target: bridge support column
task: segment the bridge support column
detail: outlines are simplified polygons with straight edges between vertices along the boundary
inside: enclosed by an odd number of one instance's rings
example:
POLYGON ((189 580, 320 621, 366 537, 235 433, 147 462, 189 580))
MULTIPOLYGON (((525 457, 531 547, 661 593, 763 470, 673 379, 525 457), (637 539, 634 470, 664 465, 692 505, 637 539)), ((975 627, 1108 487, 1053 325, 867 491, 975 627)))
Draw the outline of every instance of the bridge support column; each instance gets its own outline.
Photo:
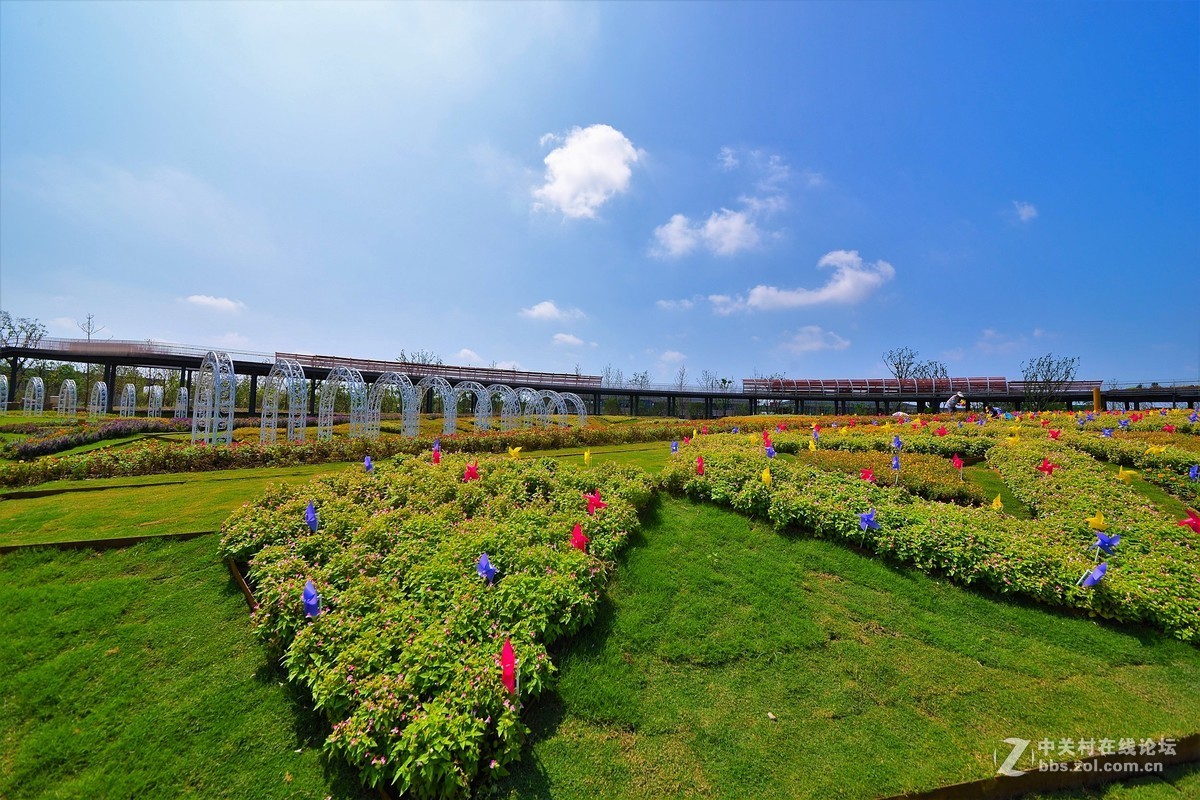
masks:
POLYGON ((257 383, 258 376, 255 374, 251 374, 250 377, 249 402, 249 406, 248 410, 249 414, 253 416, 256 412, 256 405, 257 383))
POLYGON ((105 383, 108 388, 105 414, 112 414, 114 410, 114 405, 118 390, 116 386, 116 363, 105 363, 104 367, 105 383))
POLYGON ((713 419, 713 400, 711 396, 706 396, 704 400, 704 413, 706 419, 713 419))
POLYGON ((640 400, 639 396, 633 393, 630 400, 631 416, 636 417, 638 416, 638 408, 640 400))
POLYGON ((758 408, 758 399, 752 396, 749 400, 749 413, 753 415, 757 414, 758 408))

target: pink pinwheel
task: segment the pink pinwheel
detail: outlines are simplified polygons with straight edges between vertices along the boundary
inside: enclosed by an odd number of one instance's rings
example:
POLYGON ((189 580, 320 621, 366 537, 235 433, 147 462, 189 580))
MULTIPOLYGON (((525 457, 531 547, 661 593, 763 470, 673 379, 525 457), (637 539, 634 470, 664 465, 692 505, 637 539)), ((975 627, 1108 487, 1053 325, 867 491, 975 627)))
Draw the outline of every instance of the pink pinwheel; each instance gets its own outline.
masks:
POLYGON ((608 504, 601 500, 599 489, 595 489, 594 494, 584 494, 583 496, 587 501, 587 509, 589 516, 594 515, 595 511, 606 508, 608 504))
POLYGON ((702 435, 707 435, 709 431, 707 425, 703 425, 700 431, 702 435))
POLYGON ((1188 517, 1177 522, 1179 526, 1189 527, 1196 533, 1200 533, 1200 515, 1198 515, 1196 510, 1189 508, 1187 511, 1188 517))
POLYGON ((587 546, 590 539, 583 532, 580 524, 576 523, 573 528, 571 539, 571 546, 585 553, 587 546))
POLYGON ((1038 470, 1042 472, 1048 477, 1052 475, 1055 469, 1061 468, 1059 465, 1049 462, 1048 458, 1044 458, 1042 464, 1037 467, 1038 470))
POLYGON ((864 468, 860 470, 860 479, 869 482, 875 482, 875 476, 871 468, 864 468))
POLYGON ((1061 434, 1061 429, 1050 429, 1048 432, 1050 439, 1054 440, 1058 440, 1061 434))
POLYGON ((477 462, 466 465, 462 480, 464 482, 468 482, 479 479, 478 466, 477 462))
POLYGON ((698 456, 696 462, 696 474, 702 476, 704 475, 704 461, 703 456, 698 456))
POLYGON ((516 690, 516 665, 515 654, 512 647, 510 638, 506 638, 505 642, 502 648, 500 660, 502 673, 501 678, 503 684, 509 694, 515 694, 516 690))
POLYGON ((687 436, 683 436, 683 441, 684 445, 686 445, 690 444, 691 438, 692 437, 687 436))

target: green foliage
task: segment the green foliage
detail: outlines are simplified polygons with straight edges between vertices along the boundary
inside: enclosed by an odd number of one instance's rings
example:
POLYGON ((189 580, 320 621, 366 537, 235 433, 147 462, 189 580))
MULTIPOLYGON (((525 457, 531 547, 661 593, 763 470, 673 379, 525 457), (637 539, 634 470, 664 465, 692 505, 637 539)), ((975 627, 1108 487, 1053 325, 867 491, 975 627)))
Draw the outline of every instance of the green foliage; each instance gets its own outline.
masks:
POLYGON ((503 774, 518 754, 526 729, 519 716, 523 702, 542 693, 554 671, 545 648, 591 621, 614 556, 639 525, 638 513, 652 498, 652 482, 638 470, 607 465, 584 471, 551 459, 481 459, 478 481, 464 482, 465 457, 447 454, 439 466, 423 457, 400 456, 369 474, 356 469, 321 478, 306 486, 278 486, 232 515, 223 528, 222 555, 249 561, 258 607, 253 615, 256 633, 281 655, 291 680, 305 687, 334 724, 325 746, 359 768, 367 784, 389 783, 412 797, 452 797, 468 795, 473 785, 503 774), (511 698, 501 684, 497 660, 505 637, 511 637, 518 661, 520 694, 511 698), (300 593, 309 578, 320 589, 324 611, 314 620, 305 619, 300 593), (484 551, 499 572, 493 586, 476 574, 476 563, 484 551), (577 522, 590 540, 587 554, 570 547, 571 530, 577 522), (583 494, 597 489, 608 506, 588 516, 583 494), (311 500, 321 521, 315 534, 305 524, 304 509, 311 500))

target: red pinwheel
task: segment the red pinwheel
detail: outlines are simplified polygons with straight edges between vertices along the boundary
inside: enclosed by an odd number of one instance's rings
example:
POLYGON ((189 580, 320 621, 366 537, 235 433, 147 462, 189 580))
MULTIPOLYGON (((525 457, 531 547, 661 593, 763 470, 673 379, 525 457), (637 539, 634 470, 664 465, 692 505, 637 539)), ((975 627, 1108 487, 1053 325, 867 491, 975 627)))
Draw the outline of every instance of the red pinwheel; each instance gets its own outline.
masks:
POLYGON ((955 453, 952 458, 952 464, 954 468, 961 470, 964 466, 964 462, 959 455, 960 454, 955 453))
POLYGON ((436 449, 432 451, 432 464, 436 465, 440 464, 441 460, 441 449, 436 449))
POLYGON ((1051 440, 1058 440, 1061 434, 1061 429, 1049 429, 1048 433, 1051 440))
POLYGON ((463 482, 468 482, 479 479, 478 466, 477 462, 467 465, 462 478, 463 482))
POLYGON ((500 660, 502 673, 501 678, 503 684, 509 694, 516 694, 516 665, 515 654, 512 647, 510 638, 506 638, 505 642, 502 648, 500 660))
POLYGON ((1041 419, 1040 423, 1042 427, 1047 427, 1049 424, 1049 420, 1045 419, 1041 419))
POLYGON ((1174 425, 1168 424, 1163 425, 1163 431, 1167 433, 1174 433, 1176 429, 1174 425))
POLYGON ((702 476, 704 475, 704 461, 703 456, 698 456, 696 462, 696 474, 702 476))
POLYGON ((686 445, 690 444, 691 438, 692 437, 685 436, 684 435, 683 440, 684 445, 686 445))
POLYGON ((1049 462, 1048 458, 1044 458, 1042 464, 1037 467, 1038 470, 1043 472, 1047 476, 1051 476, 1054 470, 1061 467, 1059 465, 1049 462))
POLYGON ((948 431, 944 425, 940 425, 935 431, 935 434, 940 437, 947 435, 948 431))
POLYGON ((777 426, 777 431, 782 432, 786 431, 787 428, 786 423, 779 423, 777 426))
POLYGON ((860 470, 860 479, 869 482, 875 482, 875 476, 871 468, 864 468, 860 470))
POLYGON ((701 428, 701 434, 706 435, 708 434, 708 429, 707 425, 703 425, 701 428))
POLYGON ((1200 515, 1198 515, 1196 510, 1189 508, 1187 511, 1188 517, 1177 522, 1179 526, 1189 527, 1196 533, 1200 533, 1200 515))
POLYGON ((764 428, 762 434, 764 447, 771 446, 771 438, 767 430, 764 428))
POLYGON ((608 504, 601 500, 599 489, 595 489, 594 494, 584 494, 583 496, 587 503, 587 509, 589 516, 594 515, 595 511, 601 509, 606 508, 608 504))
POLYGON ((583 532, 580 524, 576 523, 572 531, 571 542, 571 546, 585 553, 587 546, 590 539, 583 532))

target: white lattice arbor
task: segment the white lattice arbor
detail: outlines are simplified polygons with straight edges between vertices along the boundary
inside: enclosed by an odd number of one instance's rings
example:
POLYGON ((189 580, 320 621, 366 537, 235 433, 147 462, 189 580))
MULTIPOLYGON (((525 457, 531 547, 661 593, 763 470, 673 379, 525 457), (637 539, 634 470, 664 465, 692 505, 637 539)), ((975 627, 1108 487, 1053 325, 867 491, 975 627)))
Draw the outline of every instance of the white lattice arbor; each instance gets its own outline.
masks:
POLYGON ((197 397, 192 420, 192 442, 202 441, 210 445, 231 443, 234 420, 234 404, 236 388, 236 378, 231 358, 226 352, 209 351, 203 359, 195 384, 197 397))
POLYGON ((528 387, 520 387, 515 390, 520 402, 522 422, 526 427, 533 427, 540 423, 543 426, 548 426, 550 422, 548 410, 539 391, 528 387))
POLYGON ((74 379, 65 379, 61 385, 58 397, 58 415, 63 416, 74 417, 77 412, 77 388, 74 379))
POLYGON ((456 411, 460 400, 469 395, 473 395, 475 399, 474 409, 474 431, 485 431, 491 429, 492 401, 489 389, 474 381, 464 381, 455 385, 454 390, 456 411))
POLYGON ((358 369, 342 366, 336 366, 322 383, 320 391, 318 426, 318 440, 331 439, 333 435, 333 420, 335 404, 339 392, 344 388, 348 394, 350 415, 349 436, 353 438, 366 436, 367 430, 367 409, 368 393, 366 385, 358 369))
POLYGON ((126 383, 123 388, 118 406, 118 410, 121 417, 131 417, 135 416, 137 396, 136 387, 131 383, 126 383))
POLYGON ((415 386, 419 403, 423 402, 426 391, 432 390, 443 405, 443 435, 453 435, 457 430, 457 399, 451 385, 441 376, 431 375, 421 379, 415 386))
POLYGON ((287 442, 304 442, 306 435, 306 380, 302 366, 294 359, 281 358, 276 361, 266 379, 260 425, 260 443, 276 444, 279 406, 282 398, 287 400, 287 442))
POLYGON ((574 407, 578 425, 582 428, 586 426, 587 420, 587 411, 585 403, 577 394, 570 392, 562 392, 559 395, 562 400, 574 407))
POLYGON ((174 408, 173 419, 184 419, 188 417, 189 396, 187 388, 181 385, 177 392, 174 408))
POLYGON ((41 416, 44 408, 45 393, 44 382, 40 377, 33 377, 28 380, 24 394, 23 407, 23 413, 26 415, 41 416))
POLYGON ((163 387, 160 385, 152 385, 148 387, 148 404, 147 417, 160 417, 162 414, 163 400, 163 387))
POLYGON ((399 403, 402 410, 404 435, 412 438, 419 434, 420 401, 415 387, 406 375, 390 371, 382 373, 372 386, 368 397, 367 438, 376 439, 380 434, 382 409, 385 399, 390 398, 399 403))
POLYGON ((104 381, 97 381, 92 387, 89 397, 88 412, 88 418, 98 418, 106 414, 108 393, 107 386, 104 381))
POLYGON ((494 384, 487 387, 491 397, 500 399, 500 429, 505 431, 510 430, 517 426, 521 413, 521 404, 517 392, 509 386, 502 384, 494 384))
POLYGON ((555 423, 562 427, 567 427, 567 408, 562 396, 557 392, 549 390, 543 390, 539 392, 544 413, 545 424, 555 423))
POLYGON ((9 388, 7 376, 0 375, 0 414, 7 414, 8 396, 8 388, 9 388))

